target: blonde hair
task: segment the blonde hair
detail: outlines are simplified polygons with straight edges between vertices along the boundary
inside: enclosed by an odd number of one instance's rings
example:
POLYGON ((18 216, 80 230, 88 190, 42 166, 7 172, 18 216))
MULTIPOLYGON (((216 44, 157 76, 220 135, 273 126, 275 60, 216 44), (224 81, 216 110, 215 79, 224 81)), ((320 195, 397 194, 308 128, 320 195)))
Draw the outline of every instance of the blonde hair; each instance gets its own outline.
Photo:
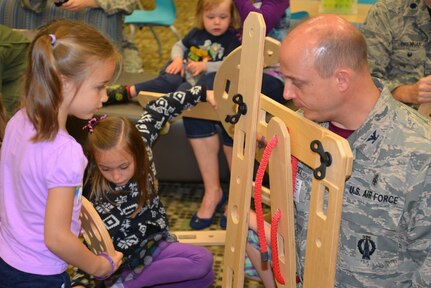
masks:
POLYGON ((81 22, 71 20, 61 19, 50 22, 41 28, 30 45, 26 75, 24 97, 23 103, 26 109, 28 117, 35 127, 36 133, 32 140, 36 142, 54 139, 59 130, 58 113, 63 100, 62 76, 74 81, 78 89, 86 78, 91 64, 97 61, 104 61, 113 60, 118 64, 121 58, 120 54, 109 40, 93 27, 81 22))
POLYGON ((122 117, 109 117, 99 121, 93 128, 93 132, 89 133, 87 143, 89 163, 86 180, 86 184, 91 183, 90 194, 90 198, 99 199, 109 199, 106 194, 110 193, 117 194, 122 192, 114 191, 108 180, 104 178, 97 165, 95 155, 101 151, 105 151, 117 147, 124 148, 127 152, 131 154, 135 162, 134 178, 137 184, 139 190, 138 207, 131 216, 131 219, 138 214, 143 206, 148 204, 151 199, 157 194, 157 182, 148 157, 146 145, 141 137, 140 133, 129 119, 122 117))
POLYGON ((197 4, 196 9, 195 17, 196 27, 200 29, 204 29, 203 20, 203 15, 204 11, 207 11, 214 8, 215 7, 226 1, 230 1, 230 11, 231 17, 230 28, 235 29, 239 29, 241 26, 241 20, 233 0, 198 0, 197 4))

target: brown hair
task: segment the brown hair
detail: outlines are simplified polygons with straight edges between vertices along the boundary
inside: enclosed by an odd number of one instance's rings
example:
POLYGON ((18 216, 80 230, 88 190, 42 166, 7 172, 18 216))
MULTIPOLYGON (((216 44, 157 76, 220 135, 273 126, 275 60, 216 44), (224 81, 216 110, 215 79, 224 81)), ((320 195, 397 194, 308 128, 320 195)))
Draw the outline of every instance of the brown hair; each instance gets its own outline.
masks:
POLYGON ((226 1, 230 1, 230 11, 231 17, 230 28, 235 29, 239 29, 241 26, 241 20, 233 0, 198 0, 196 8, 195 17, 196 27, 200 29, 204 29, 203 20, 203 12, 212 9, 217 6, 226 1))
POLYGON ((54 139, 59 129, 58 112, 63 100, 62 81, 62 75, 75 82, 77 87, 81 86, 89 71, 89 66, 96 61, 103 61, 112 60, 119 63, 120 59, 120 54, 109 40, 94 28, 84 23, 72 20, 60 19, 51 22, 41 28, 30 45, 26 75, 24 97, 24 104, 29 118, 35 127, 36 133, 32 140, 36 142, 54 139))
POLYGON ((101 199, 108 199, 106 196, 107 193, 122 193, 113 190, 109 182, 105 179, 97 166, 95 156, 98 152, 108 150, 117 147, 123 148, 132 155, 135 162, 134 178, 137 184, 139 190, 138 207, 131 216, 131 218, 137 215, 143 206, 157 194, 157 182, 148 157, 146 145, 141 137, 139 132, 130 120, 124 117, 109 117, 99 121, 93 128, 93 132, 89 134, 87 143, 89 163, 89 167, 87 172, 86 183, 91 183, 91 187, 90 198, 101 199))

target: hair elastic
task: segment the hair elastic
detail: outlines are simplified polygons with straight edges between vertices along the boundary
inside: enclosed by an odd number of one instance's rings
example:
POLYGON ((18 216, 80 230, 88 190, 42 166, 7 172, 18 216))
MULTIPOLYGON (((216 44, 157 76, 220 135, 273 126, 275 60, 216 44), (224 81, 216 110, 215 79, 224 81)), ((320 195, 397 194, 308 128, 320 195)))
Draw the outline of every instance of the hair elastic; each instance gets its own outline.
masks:
POLYGON ((96 256, 101 256, 107 259, 109 262, 111 266, 111 270, 108 275, 107 275, 103 277, 98 277, 94 276, 94 279, 99 280, 104 280, 108 278, 113 274, 115 269, 115 265, 113 260, 108 254, 104 253, 100 253, 96 256))
POLYGON ((51 38, 51 44, 53 47, 56 42, 56 36, 53 34, 49 34, 49 35, 51 38))
POLYGON ((91 134, 92 132, 93 134, 94 128, 101 120, 102 120, 108 117, 108 116, 109 115, 105 114, 100 116, 95 116, 88 121, 87 125, 86 125, 81 129, 86 130, 91 134))

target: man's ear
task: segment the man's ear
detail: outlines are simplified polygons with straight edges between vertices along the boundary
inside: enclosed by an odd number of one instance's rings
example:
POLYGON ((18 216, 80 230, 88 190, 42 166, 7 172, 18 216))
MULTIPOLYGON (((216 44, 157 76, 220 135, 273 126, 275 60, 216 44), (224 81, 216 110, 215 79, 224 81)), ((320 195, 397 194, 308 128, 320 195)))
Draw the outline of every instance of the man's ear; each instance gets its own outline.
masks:
POLYGON ((337 86, 340 92, 344 92, 349 88, 350 84, 350 76, 351 76, 348 70, 340 69, 341 70, 337 70, 335 74, 335 78, 336 80, 337 86))

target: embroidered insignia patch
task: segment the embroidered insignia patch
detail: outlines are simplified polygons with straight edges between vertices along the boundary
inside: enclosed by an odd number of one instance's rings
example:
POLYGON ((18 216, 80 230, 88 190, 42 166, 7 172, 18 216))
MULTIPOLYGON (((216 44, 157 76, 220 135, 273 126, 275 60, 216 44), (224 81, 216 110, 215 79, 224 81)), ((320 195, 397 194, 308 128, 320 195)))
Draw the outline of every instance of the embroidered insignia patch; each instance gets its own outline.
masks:
POLYGON ((370 142, 371 142, 373 145, 378 138, 379 138, 379 133, 378 135, 376 130, 368 137, 369 138, 365 141, 370 142))
POLYGON ((375 252, 376 248, 376 244, 375 243, 371 238, 371 236, 365 235, 364 234, 362 239, 358 241, 357 245, 358 249, 362 256, 362 259, 365 260, 370 260, 371 255, 375 252))

